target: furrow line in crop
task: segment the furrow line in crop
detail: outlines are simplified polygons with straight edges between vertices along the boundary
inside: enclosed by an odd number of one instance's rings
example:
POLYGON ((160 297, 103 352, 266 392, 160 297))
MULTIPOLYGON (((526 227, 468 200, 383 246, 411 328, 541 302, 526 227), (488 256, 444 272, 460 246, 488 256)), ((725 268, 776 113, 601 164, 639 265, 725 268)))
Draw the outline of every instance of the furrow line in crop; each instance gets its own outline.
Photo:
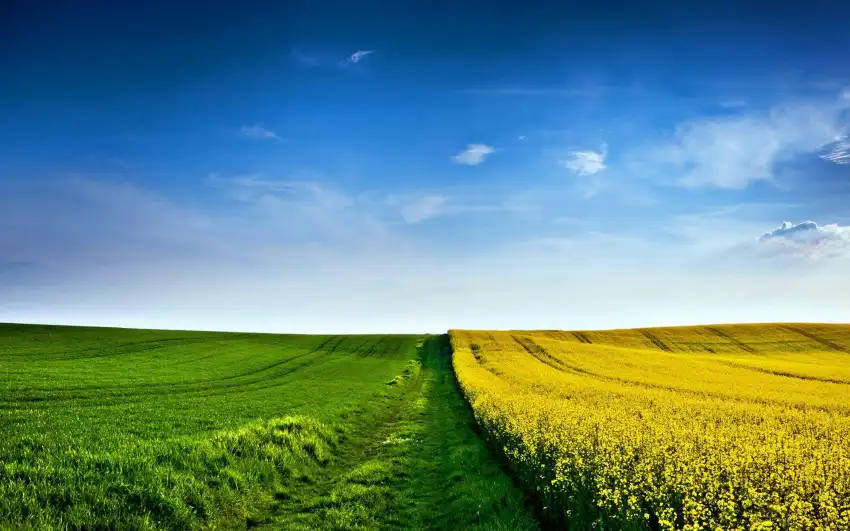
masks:
POLYGON ((830 340, 819 337, 807 331, 797 327, 789 325, 783 325, 782 328, 799 334, 832 350, 850 354, 850 349, 849 349, 830 340))
POLYGON ((751 353, 755 353, 756 351, 754 348, 746 344, 724 332, 714 327, 705 327, 705 329, 717 336, 727 340, 733 343, 740 348, 745 351, 751 353))
POLYGON ((581 332, 572 332, 572 335, 582 343, 588 344, 592 344, 592 342, 589 337, 585 333, 581 332))
POLYGON ((674 352, 671 348, 656 336, 649 331, 644 329, 636 330, 649 340, 656 346, 660 349, 667 352, 674 352))

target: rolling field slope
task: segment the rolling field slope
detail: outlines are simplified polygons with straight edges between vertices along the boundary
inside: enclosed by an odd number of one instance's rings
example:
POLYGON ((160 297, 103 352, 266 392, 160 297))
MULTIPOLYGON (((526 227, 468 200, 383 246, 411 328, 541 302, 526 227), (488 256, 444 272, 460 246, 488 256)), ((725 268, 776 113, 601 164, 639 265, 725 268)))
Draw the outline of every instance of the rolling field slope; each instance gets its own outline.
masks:
POLYGON ((417 529, 430 528, 535 529, 521 494, 502 473, 472 429, 475 424, 453 378, 446 336, 314 336, 155 331, 0 324, 0 529, 242 529, 249 527, 281 529, 417 529))
POLYGON ((546 522, 571 529, 743 529, 824 530, 850 529, 850 325, 770 324, 764 325, 728 325, 601 331, 450 331, 455 371, 485 436, 503 453, 526 488, 537 492, 546 522))

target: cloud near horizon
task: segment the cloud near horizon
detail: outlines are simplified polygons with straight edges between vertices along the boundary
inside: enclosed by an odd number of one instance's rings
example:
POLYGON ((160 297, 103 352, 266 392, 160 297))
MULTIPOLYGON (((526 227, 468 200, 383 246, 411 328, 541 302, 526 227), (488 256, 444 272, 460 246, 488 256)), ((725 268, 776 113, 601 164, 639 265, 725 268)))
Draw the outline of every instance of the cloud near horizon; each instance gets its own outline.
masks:
POLYGON ((759 236, 757 240, 765 251, 775 254, 783 254, 794 257, 804 258, 811 261, 817 261, 836 258, 850 258, 850 227, 831 224, 821 226, 813 221, 805 221, 796 224, 786 221, 775 229, 759 236))
MULTIPOLYGON (((790 288, 780 270, 742 259, 736 261, 734 282, 727 272, 691 273, 670 260, 668 253, 689 254, 688 247, 671 248, 641 236, 595 228, 577 234, 546 237, 521 234, 497 244, 452 251, 426 246, 404 227, 388 224, 375 205, 321 184, 313 174, 294 175, 292 179, 274 179, 259 174, 230 178, 211 176, 212 189, 243 207, 214 208, 168 198, 129 183, 75 179, 25 195, 0 195, 0 225, 13 229, 0 235, 4 275, 19 281, 0 285, 0 319, 175 328, 316 332, 440 331, 450 327, 593 328, 603 314, 606 327, 744 320, 752 308, 739 302, 743 296, 759 303, 758 319, 785 318, 795 311, 818 317, 841 302, 848 275, 832 274, 815 283, 790 288), (680 310, 675 321, 664 310, 682 303, 676 292, 703 301, 698 309, 680 310), (42 218, 22 216, 21 212, 42 211, 42 218), (777 305, 793 300, 794 308, 777 305)), ((446 194, 429 193, 394 200, 395 210, 410 225, 455 211, 446 194)), ((815 231, 812 225, 783 224, 769 239, 815 231)), ((825 225, 813 239, 836 239, 848 228, 825 225)))

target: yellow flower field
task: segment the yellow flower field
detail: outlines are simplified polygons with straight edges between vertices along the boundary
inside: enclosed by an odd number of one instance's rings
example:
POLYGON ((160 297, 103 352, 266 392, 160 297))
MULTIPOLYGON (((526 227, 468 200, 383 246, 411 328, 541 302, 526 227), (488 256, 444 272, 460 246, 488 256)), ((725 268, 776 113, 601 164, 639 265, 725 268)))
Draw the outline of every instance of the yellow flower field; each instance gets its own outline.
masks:
POLYGON ((456 375, 485 436, 501 451, 524 486, 537 493, 547 518, 554 524, 573 529, 850 530, 850 325, 766 324, 575 332, 549 331, 450 331, 456 375))

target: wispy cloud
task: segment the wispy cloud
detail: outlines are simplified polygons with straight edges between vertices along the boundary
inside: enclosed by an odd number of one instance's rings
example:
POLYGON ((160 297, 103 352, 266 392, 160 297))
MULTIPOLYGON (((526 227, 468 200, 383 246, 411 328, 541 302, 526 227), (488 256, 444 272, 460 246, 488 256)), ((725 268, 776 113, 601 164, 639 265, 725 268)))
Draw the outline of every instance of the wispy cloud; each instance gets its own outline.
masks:
POLYGON ((823 151, 820 156, 824 160, 838 164, 850 164, 850 140, 847 133, 842 133, 841 135, 837 136, 833 142, 825 146, 823 151))
MULTIPOLYGON (((201 189, 188 203, 128 184, 76 181, 45 194, 46 183, 30 184, 26 193, 0 188, 0 264, 0 319, 164 328, 323 333, 445 330, 450 327, 483 328, 556 328, 570 321, 576 329, 739 320, 847 319, 846 294, 850 288, 844 264, 831 261, 842 271, 816 276, 812 267, 794 269, 792 275, 778 274, 761 263, 720 273, 693 274, 669 263, 682 248, 674 249, 604 227, 582 234, 562 225, 560 235, 539 235, 525 244, 528 234, 487 246, 423 247, 423 240, 379 237, 365 230, 373 218, 358 196, 347 195, 308 171, 287 176, 257 175, 212 178, 224 197, 208 203, 201 189)), ((453 193, 431 191, 403 199, 410 222, 437 212, 439 216, 486 208, 470 205, 479 196, 470 192, 465 201, 453 193)), ((752 238, 764 229, 737 228, 752 244, 764 244, 752 238)))
POLYGON ((506 214, 526 214, 536 207, 516 200, 516 192, 512 189, 505 195, 485 191, 478 187, 466 188, 455 187, 447 189, 425 191, 403 194, 391 194, 370 202, 364 201, 364 205, 368 204, 373 208, 382 204, 390 207, 389 218, 396 218, 400 216, 406 224, 413 225, 437 218, 499 213, 506 214))
POLYGON ((270 139, 283 140, 275 132, 268 129, 259 124, 255 124, 253 125, 248 125, 242 126, 241 131, 244 136, 254 139, 270 139))
POLYGON ((600 151, 570 151, 565 159, 560 161, 561 165, 580 176, 592 175, 600 172, 606 169, 605 159, 607 154, 607 146, 603 145, 600 151))
POLYGON ((340 62, 340 66, 345 67, 349 66, 349 65, 358 63, 368 56, 375 52, 372 50, 358 50, 347 57, 340 62))
POLYGON ((214 173, 209 176, 210 183, 220 188, 225 188, 235 192, 234 197, 241 200, 252 199, 264 194, 273 194, 277 196, 295 198, 307 196, 322 197, 324 202, 329 197, 345 197, 332 191, 313 178, 311 174, 303 175, 296 179, 281 179, 269 178, 261 174, 252 174, 226 178, 214 173))
POLYGON ((411 201, 401 206, 400 213, 405 221, 410 224, 415 224, 429 219, 434 218, 446 213, 446 209, 449 198, 442 195, 427 195, 411 201))
POLYGON ((297 241, 333 242, 337 245, 354 246, 371 246, 385 240, 389 235, 386 224, 375 211, 371 210, 355 196, 330 183, 319 174, 308 170, 301 170, 282 177, 259 174, 225 177, 213 174, 209 178, 209 183, 222 192, 225 198, 241 202, 258 223, 262 223, 265 231, 272 231, 275 235, 272 239, 282 238, 297 241))
POLYGON ((374 53, 374 50, 358 50, 339 60, 339 53, 332 51, 320 51, 314 50, 306 51, 299 47, 296 47, 290 53, 290 59, 296 64, 304 67, 315 68, 345 68, 363 61, 367 57, 374 53))
POLYGON ((558 97, 563 98, 579 96, 583 91, 576 89, 565 88, 529 87, 486 87, 484 88, 471 88, 458 90, 459 93, 475 95, 509 96, 526 97, 558 97))
POLYGON ((845 138, 848 125, 844 120, 844 111, 850 107, 850 100, 839 98, 831 100, 817 100, 779 105, 765 112, 754 111, 734 116, 696 120, 681 124, 670 138, 636 154, 634 158, 639 161, 637 171, 644 174, 655 174, 670 182, 687 188, 708 187, 731 189, 742 189, 754 181, 773 181, 775 165, 798 155, 816 153, 833 145, 833 149, 823 157, 833 162, 843 162, 846 148, 841 139, 845 138))
POLYGON ((294 48, 290 54, 291 59, 297 63, 304 66, 313 67, 319 66, 320 62, 319 58, 317 56, 303 52, 300 48, 294 48))
POLYGON ((528 139, 529 138, 525 135, 521 135, 517 137, 517 139, 523 141, 528 139))
POLYGON ((452 160, 459 164, 474 166, 483 163, 486 158, 496 150, 493 147, 485 144, 469 144, 465 150, 452 157, 452 160))

